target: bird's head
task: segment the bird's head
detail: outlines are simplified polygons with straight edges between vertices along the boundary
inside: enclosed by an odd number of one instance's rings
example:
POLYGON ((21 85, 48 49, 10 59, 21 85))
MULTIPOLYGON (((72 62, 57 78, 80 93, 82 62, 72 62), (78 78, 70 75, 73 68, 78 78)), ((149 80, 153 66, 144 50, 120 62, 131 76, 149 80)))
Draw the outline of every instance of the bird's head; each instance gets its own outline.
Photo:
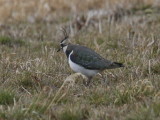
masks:
POLYGON ((58 53, 61 49, 62 50, 65 52, 68 46, 69 42, 68 40, 69 36, 64 28, 62 28, 61 31, 63 32, 64 38, 62 39, 60 43, 60 47, 57 51, 58 53))

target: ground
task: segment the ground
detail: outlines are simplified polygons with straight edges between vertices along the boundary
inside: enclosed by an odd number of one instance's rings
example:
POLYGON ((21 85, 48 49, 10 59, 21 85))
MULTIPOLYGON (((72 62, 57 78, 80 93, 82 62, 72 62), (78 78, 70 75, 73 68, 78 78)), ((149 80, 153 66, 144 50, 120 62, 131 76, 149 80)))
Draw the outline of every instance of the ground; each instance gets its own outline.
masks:
POLYGON ((88 0, 84 3, 74 0, 70 3, 63 0, 58 1, 54 0, 52 4, 41 0, 42 3, 38 3, 38 9, 32 7, 36 4, 32 1, 23 3, 19 0, 15 0, 14 4, 5 3, 1 8, 0 26, 0 120, 88 120, 160 120, 160 13, 160 3, 155 0, 130 1, 126 0, 108 0, 108 3, 104 0, 88 0), (73 72, 68 65, 66 57, 63 52, 57 52, 61 40, 63 35, 59 28, 65 27, 70 35, 70 41, 75 44, 80 44, 88 47, 94 50, 106 59, 123 63, 126 67, 112 70, 105 70, 103 73, 107 82, 103 82, 102 78, 98 75, 94 77, 90 87, 83 86, 84 78, 80 75, 73 72))

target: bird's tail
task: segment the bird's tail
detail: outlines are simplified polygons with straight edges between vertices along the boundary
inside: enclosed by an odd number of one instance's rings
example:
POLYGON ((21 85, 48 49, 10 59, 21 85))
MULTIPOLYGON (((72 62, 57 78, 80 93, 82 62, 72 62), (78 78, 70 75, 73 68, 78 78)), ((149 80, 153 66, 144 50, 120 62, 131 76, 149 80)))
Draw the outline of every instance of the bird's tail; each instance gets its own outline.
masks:
POLYGON ((115 66, 115 68, 123 67, 125 66, 121 63, 115 62, 113 62, 113 66, 115 66))
POLYGON ((121 67, 125 67, 122 63, 114 62, 109 66, 109 69, 120 68, 121 67))
POLYGON ((114 62, 113 63, 114 65, 118 67, 125 67, 122 63, 114 62))

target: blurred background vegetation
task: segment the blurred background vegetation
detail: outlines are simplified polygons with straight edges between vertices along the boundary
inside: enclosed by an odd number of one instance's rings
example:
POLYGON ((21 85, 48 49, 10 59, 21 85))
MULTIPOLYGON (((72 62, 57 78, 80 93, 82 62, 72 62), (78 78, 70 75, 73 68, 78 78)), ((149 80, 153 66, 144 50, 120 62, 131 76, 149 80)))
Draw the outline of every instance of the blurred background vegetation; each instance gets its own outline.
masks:
MULTIPOLYGON (((92 10, 97 10, 102 9, 106 10, 108 15, 110 14, 114 14, 114 12, 118 12, 117 10, 121 9, 126 10, 133 10, 133 12, 137 10, 138 9, 143 10, 149 8, 155 8, 160 6, 159 0, 87 0, 83 1, 73 0, 34 0, 0 0, 0 21, 1 23, 10 22, 18 22, 23 21, 34 22, 41 21, 52 22, 57 21, 56 18, 66 15, 75 16, 75 15, 85 13, 92 10)), ((118 11, 121 12, 123 11, 118 11)))

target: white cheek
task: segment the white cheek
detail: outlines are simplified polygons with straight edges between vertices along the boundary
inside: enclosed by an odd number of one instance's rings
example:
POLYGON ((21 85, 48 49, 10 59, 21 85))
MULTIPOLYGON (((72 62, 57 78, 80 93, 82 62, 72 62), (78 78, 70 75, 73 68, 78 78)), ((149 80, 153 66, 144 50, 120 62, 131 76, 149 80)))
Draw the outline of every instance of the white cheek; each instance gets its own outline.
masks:
POLYGON ((66 47, 63 47, 63 52, 65 53, 67 49, 68 46, 64 46, 66 47))

